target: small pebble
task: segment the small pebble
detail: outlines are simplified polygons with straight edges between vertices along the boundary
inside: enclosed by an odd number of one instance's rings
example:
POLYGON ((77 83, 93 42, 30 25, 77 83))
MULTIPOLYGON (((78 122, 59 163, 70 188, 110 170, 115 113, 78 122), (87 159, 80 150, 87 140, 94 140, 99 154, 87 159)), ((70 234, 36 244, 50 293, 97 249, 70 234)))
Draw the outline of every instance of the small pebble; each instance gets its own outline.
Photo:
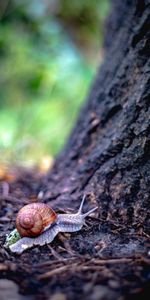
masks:
POLYGON ((10 280, 4 279, 0 279, 0 300, 31 300, 33 299, 32 296, 24 296, 20 294, 19 293, 19 289, 18 285, 14 282, 10 280))
POLYGON ((65 294, 61 293, 58 293, 54 294, 47 299, 49 300, 67 300, 67 298, 65 294))
POLYGON ((5 279, 1 279, 0 282, 0 300, 20 300, 18 293, 18 288, 17 284, 10 280, 5 279))

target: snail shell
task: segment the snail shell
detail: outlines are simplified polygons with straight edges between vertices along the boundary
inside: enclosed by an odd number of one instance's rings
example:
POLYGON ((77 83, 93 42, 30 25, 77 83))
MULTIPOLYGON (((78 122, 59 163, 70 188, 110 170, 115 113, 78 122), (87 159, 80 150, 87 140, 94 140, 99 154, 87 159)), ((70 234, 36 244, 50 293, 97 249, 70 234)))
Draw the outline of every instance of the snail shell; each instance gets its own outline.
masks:
POLYGON ((35 237, 39 235, 48 228, 55 222, 57 218, 57 214, 53 211, 53 209, 46 204, 42 203, 31 203, 33 204, 28 204, 21 208, 17 215, 16 220, 16 227, 21 237, 35 237))

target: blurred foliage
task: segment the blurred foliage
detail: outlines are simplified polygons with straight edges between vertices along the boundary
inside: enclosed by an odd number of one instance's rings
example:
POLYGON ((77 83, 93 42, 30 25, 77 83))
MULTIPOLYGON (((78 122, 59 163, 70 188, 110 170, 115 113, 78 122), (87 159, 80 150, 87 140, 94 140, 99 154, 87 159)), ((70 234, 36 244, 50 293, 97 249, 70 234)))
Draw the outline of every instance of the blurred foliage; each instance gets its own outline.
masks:
POLYGON ((96 66, 100 60, 100 51, 102 40, 102 25, 109 9, 109 0, 87 0, 83 1, 79 0, 4 0, 0 0, 0 15, 1 19, 0 32, 0 63, 1 67, 0 78, 0 160, 18 164, 33 163, 39 164, 42 157, 54 157, 62 147, 74 123, 81 105, 87 93, 87 91, 95 73, 96 66))

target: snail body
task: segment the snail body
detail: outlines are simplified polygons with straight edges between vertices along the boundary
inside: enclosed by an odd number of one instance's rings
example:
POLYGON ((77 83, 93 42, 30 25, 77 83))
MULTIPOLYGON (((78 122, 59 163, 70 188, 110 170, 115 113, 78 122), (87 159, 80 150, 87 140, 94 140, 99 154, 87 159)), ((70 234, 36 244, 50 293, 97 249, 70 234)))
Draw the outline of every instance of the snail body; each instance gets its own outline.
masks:
POLYGON ((35 245, 41 245, 48 244, 53 241, 56 235, 60 232, 75 232, 81 230, 81 229, 85 223, 85 217, 89 215, 98 208, 96 207, 83 214, 82 213, 82 208, 84 203, 85 197, 84 196, 80 205, 78 212, 74 214, 56 214, 47 204, 41 203, 29 204, 23 207, 19 212, 16 219, 16 226, 18 231, 22 237, 20 240, 10 246, 10 251, 20 254, 25 250, 34 246, 35 245), (37 209, 37 215, 40 215, 39 221, 35 213, 37 209), (31 228, 29 228, 29 219, 31 218, 31 228), (42 227, 41 225, 41 220, 43 218, 44 222, 42 227), (46 214, 46 218, 42 215, 41 217, 41 213, 46 214), (26 220, 23 223, 23 231, 22 228, 22 220, 26 220), (34 217, 32 219, 31 212, 33 212, 34 217), (33 219, 36 221, 34 225, 33 219))

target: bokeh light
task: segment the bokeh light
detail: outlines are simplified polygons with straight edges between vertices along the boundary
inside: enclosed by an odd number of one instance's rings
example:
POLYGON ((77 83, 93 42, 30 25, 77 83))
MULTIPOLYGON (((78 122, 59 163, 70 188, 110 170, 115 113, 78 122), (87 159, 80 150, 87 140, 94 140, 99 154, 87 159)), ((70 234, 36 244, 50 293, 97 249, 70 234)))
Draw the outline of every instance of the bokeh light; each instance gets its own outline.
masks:
POLYGON ((66 0, 14 0, 8 1, 0 0, 0 15, 1 19, 0 32, 0 66, 1 64, 0 80, 0 161, 23 165, 38 165, 42 162, 50 162, 62 148, 74 124, 81 106, 86 97, 89 88, 97 69, 97 67, 102 58, 103 25, 106 17, 109 11, 109 0, 103 0, 95 1, 88 0, 82 1, 74 0, 70 1, 66 0))

